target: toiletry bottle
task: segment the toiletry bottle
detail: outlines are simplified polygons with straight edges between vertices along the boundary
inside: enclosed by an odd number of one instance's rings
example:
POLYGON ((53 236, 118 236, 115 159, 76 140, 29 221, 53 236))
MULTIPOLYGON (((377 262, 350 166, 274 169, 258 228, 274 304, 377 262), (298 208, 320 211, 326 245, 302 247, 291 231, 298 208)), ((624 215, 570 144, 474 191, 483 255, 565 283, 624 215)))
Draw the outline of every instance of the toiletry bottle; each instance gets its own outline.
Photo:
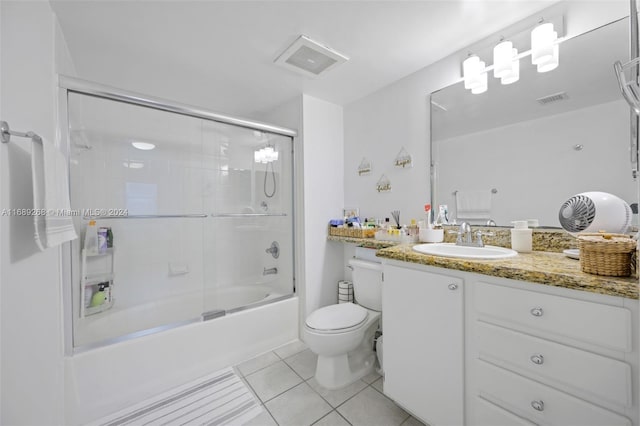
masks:
POLYGON ((532 251, 532 229, 528 228, 526 219, 522 221, 512 221, 514 227, 511 231, 511 245, 513 250, 523 253, 527 253, 532 251))
POLYGON ((105 301, 105 297, 104 288, 101 283, 98 287, 98 291, 95 292, 91 298, 90 307, 94 307, 102 305, 105 301))
POLYGON ((108 231, 106 227, 100 227, 98 230, 98 253, 103 254, 107 252, 108 244, 108 231))
POLYGON ((411 235, 409 236, 414 237, 418 235, 418 228, 417 223, 415 219, 411 219, 411 222, 408 228, 408 235, 411 235))
POLYGON ((439 208, 438 215, 435 222, 434 221, 434 226, 439 225, 444 225, 448 224, 448 206, 446 205, 439 205, 439 208))
POLYGON ((107 248, 112 248, 113 246, 113 233, 111 227, 107 227, 107 248))
POLYGON ((426 219, 426 228, 430 229, 433 228, 432 217, 432 212, 431 205, 429 204, 425 204, 424 206, 424 210, 426 214, 427 218, 426 219))
POLYGON ((84 244, 84 248, 87 254, 96 254, 98 251, 98 232, 95 220, 90 220, 86 227, 85 233, 84 244))

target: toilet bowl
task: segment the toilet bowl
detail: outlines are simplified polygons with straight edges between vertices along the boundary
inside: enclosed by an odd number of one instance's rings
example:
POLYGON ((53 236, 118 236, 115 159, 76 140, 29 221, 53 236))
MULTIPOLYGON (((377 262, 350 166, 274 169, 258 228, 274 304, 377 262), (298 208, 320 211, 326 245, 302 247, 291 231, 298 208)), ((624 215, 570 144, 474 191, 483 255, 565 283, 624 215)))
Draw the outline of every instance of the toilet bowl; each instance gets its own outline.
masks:
POLYGON ((374 336, 379 327, 381 312, 381 276, 382 268, 380 264, 355 259, 349 262, 353 270, 354 297, 361 304, 347 303, 331 305, 316 310, 307 317, 303 332, 303 338, 311 351, 318 355, 315 378, 320 385, 328 389, 337 389, 348 385, 367 375, 374 370, 376 359, 374 348, 374 336))

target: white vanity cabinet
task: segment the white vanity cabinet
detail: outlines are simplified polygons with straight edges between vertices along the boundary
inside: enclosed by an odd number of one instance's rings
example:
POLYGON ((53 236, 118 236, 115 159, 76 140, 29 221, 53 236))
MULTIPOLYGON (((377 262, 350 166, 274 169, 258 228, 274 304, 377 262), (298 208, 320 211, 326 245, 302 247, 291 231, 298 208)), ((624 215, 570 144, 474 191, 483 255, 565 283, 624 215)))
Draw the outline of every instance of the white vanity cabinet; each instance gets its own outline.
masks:
POLYGON ((518 424, 564 425, 637 425, 637 357, 637 301, 529 283, 469 274, 466 290, 466 412, 468 425, 489 425, 494 426, 518 424))
POLYGON ((463 332, 464 286, 461 278, 441 273, 431 272, 435 269, 413 264, 388 261, 384 264, 383 293, 383 318, 384 393, 416 417, 433 426, 442 425, 462 425, 464 421, 464 366, 463 351, 464 339, 463 332))
POLYGON ((384 393, 421 420, 433 426, 447 425, 488 426, 523 425, 637 426, 639 422, 638 405, 639 398, 638 300, 599 294, 553 286, 385 259, 383 285, 384 393))

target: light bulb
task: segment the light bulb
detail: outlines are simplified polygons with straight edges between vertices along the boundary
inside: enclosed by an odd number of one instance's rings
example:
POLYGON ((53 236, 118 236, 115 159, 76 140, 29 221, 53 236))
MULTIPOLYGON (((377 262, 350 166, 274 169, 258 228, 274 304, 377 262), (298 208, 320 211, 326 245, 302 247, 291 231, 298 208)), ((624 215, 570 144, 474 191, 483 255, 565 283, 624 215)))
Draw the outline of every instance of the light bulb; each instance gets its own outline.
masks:
POLYGON ((494 78, 501 78, 507 75, 512 73, 513 46, 513 43, 510 41, 502 41, 494 47, 493 52, 494 78))
POLYGON ((553 48, 553 52, 552 56, 545 61, 537 64, 537 71, 541 73, 550 71, 558 67, 559 63, 559 45, 555 44, 553 48))
POLYGON ((466 89, 472 89, 478 86, 482 86, 482 79, 480 76, 485 67, 485 63, 476 55, 470 55, 463 63, 463 70, 464 84, 466 89))
POLYGON ((487 72, 481 72, 477 78, 477 81, 480 83, 471 89, 472 94, 480 94, 486 92, 488 88, 488 79, 487 72))
POLYGON ((548 22, 549 23, 542 23, 532 30, 531 35, 531 48, 532 52, 531 56, 532 60, 532 64, 537 65, 541 63, 545 63, 551 59, 554 55, 554 46, 556 45, 557 37, 557 32, 554 31, 552 23, 548 22))
POLYGON ((519 80, 520 63, 517 57, 518 54, 517 49, 513 48, 512 55, 513 60, 512 61, 511 72, 502 76, 501 79, 501 84, 505 85, 513 83, 519 80))

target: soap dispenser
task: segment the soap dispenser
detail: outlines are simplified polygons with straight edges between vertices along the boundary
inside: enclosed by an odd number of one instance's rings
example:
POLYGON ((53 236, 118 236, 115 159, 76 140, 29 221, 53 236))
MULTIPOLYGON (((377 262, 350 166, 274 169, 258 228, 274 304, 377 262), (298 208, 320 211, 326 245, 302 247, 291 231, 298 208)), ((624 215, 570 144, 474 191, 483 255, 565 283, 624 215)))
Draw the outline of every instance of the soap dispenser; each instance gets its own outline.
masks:
POLYGON ((532 251, 532 229, 528 228, 528 224, 526 220, 522 220, 520 221, 512 221, 514 227, 511 231, 511 245, 512 249, 518 252, 527 253, 532 251))

